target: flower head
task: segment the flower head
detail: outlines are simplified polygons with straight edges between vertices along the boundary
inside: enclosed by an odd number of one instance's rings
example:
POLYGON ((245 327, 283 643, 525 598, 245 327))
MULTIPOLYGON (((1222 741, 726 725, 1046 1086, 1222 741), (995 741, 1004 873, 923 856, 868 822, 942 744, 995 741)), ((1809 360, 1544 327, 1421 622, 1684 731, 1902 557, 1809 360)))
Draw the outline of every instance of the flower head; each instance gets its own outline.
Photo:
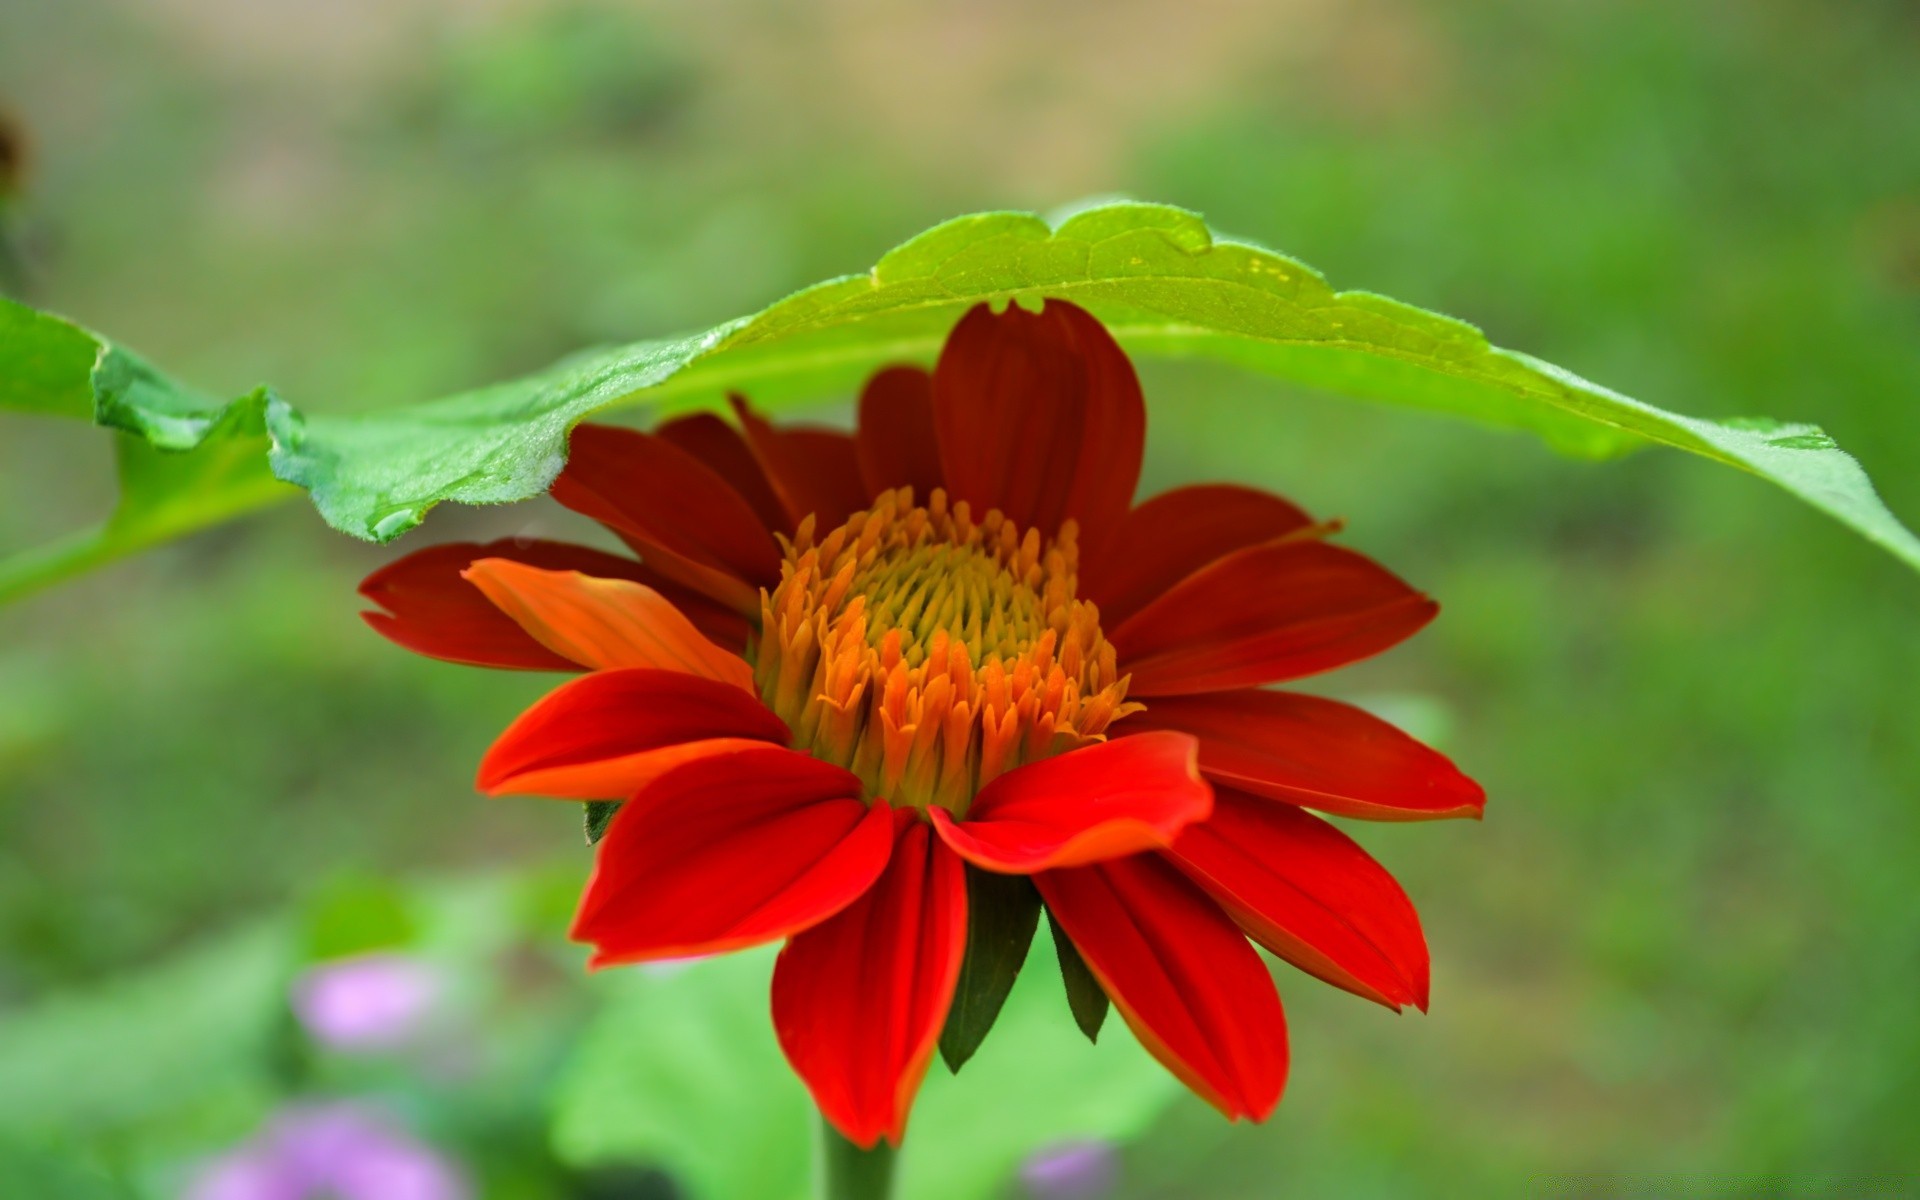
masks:
POLYGON ((1131 365, 1101 325, 1082 309, 1052 300, 1041 311, 973 309, 954 329, 933 371, 892 367, 866 385, 855 434, 773 426, 736 399, 737 426, 709 413, 670 421, 654 432, 579 426, 554 498, 611 528, 640 560, 548 541, 432 546, 379 570, 363 584, 373 627, 401 645, 451 662, 586 672, 534 704, 493 744, 478 772, 482 790, 625 802, 607 829, 573 928, 599 965, 678 958, 785 939, 773 980, 773 1016, 782 1047, 829 1120, 859 1145, 902 1138, 912 1098, 941 1034, 968 949, 969 872, 1027 876, 1100 987, 1159 1061, 1228 1116, 1264 1119, 1280 1097, 1289 1054, 1277 991, 1251 941, 1338 986, 1394 1008, 1427 1005, 1428 956, 1414 908, 1388 874, 1337 828, 1306 810, 1388 821, 1479 815, 1484 794, 1443 757, 1361 710, 1321 697, 1261 689, 1372 656, 1419 630, 1437 606, 1284 499, 1236 485, 1192 485, 1132 505, 1145 440, 1145 406, 1131 365))

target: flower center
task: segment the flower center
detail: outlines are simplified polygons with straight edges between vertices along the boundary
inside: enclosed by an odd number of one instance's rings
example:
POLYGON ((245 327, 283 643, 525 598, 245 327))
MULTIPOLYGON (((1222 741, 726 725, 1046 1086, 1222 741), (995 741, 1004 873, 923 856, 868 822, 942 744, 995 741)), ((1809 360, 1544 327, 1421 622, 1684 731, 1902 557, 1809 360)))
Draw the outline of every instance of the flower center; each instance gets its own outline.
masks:
POLYGON ((1077 530, 1071 521, 1050 541, 1031 528, 1022 533, 996 509, 975 523, 964 501, 952 505, 938 488, 924 507, 914 506, 911 488, 891 491, 816 542, 811 516, 787 539, 780 583, 764 597, 754 676, 763 699, 795 732, 795 745, 860 775, 868 794, 897 805, 940 806, 961 815, 978 789, 1008 769, 1100 740, 1111 721, 1142 706, 1125 702, 1126 687, 1093 605, 1076 597, 1077 530))

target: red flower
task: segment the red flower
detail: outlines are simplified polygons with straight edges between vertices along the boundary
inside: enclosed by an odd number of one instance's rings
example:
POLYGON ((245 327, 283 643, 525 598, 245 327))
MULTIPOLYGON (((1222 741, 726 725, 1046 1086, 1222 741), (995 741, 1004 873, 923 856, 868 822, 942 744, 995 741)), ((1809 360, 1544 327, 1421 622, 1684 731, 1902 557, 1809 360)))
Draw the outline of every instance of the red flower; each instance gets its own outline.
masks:
POLYGON ((374 628, 409 649, 458 663, 589 672, 535 703, 491 748, 478 773, 482 790, 626 801, 606 832, 572 932, 602 965, 715 952, 785 938, 771 997, 779 1041, 825 1114, 854 1143, 901 1140, 912 1098, 940 1037, 967 949, 969 868, 1031 877, 1048 911, 1150 1052, 1227 1116, 1263 1119, 1278 1101, 1288 1064, 1284 1022, 1273 980, 1248 939, 1326 981, 1393 1008, 1427 1006, 1428 954, 1413 906, 1381 865, 1309 808, 1352 818, 1408 820, 1480 815, 1484 793, 1443 757, 1362 710, 1314 696, 1257 689, 1373 656, 1423 627, 1437 606, 1371 560, 1323 540, 1334 529, 1275 496, 1231 485, 1185 486, 1132 507, 1144 440, 1144 406, 1132 367, 1101 325, 1074 305, 1050 301, 1042 313, 976 307, 953 330, 935 370, 888 369, 864 389, 856 434, 771 426, 736 399, 738 428, 709 413, 669 421, 655 433, 580 426, 553 496, 618 533, 642 561, 549 541, 431 546, 378 571, 363 584, 374 628))

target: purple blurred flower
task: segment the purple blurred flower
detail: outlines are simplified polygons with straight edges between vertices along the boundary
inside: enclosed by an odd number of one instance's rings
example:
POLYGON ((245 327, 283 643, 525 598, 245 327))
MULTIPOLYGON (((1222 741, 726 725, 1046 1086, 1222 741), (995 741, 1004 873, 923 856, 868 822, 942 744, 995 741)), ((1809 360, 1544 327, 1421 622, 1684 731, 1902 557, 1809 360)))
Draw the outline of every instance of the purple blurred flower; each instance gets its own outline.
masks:
POLYGON ((473 1194, 456 1166, 370 1109, 343 1104, 285 1109, 256 1138, 206 1167, 185 1192, 186 1200, 466 1200, 473 1194))
POLYGON ((313 1038, 332 1049, 346 1051, 391 1049, 408 1041, 431 1014, 445 990, 442 975, 425 961, 399 954, 371 954, 324 963, 310 969, 295 981, 290 1000, 299 1020, 313 1038))
POLYGON ((1117 1152, 1111 1144, 1098 1141, 1061 1142, 1044 1148, 1027 1158, 1020 1171, 1020 1178, 1029 1195, 1039 1200, 1097 1200, 1110 1194, 1118 1184, 1119 1166, 1117 1152))

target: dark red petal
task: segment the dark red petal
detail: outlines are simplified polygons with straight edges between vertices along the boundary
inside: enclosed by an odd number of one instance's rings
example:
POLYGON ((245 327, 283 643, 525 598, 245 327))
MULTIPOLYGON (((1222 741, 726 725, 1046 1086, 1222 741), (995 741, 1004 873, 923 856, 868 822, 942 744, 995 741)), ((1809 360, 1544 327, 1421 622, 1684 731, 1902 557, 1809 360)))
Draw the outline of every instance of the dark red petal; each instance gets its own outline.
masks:
POLYGON ((873 889, 836 916, 794 937, 778 958, 772 985, 773 1016, 779 1043, 825 1117, 852 1143, 869 1148, 884 1137, 898 1145, 904 1136, 912 1100, 928 1066, 950 1007, 965 949, 967 925, 966 890, 962 862, 931 836, 926 824, 903 810, 899 815, 894 855, 873 889))
POLYGON ((498 558, 554 570, 576 570, 600 577, 637 579, 642 571, 639 562, 581 546, 538 540, 502 540, 483 544, 464 542, 428 546, 394 561, 369 575, 360 586, 360 594, 388 611, 362 613, 370 627, 401 646, 428 657, 474 665, 531 670, 578 671, 582 666, 542 646, 460 574, 477 559, 498 558))
POLYGON ((752 411, 742 396, 730 397, 749 445, 788 515, 790 529, 811 514, 815 518, 816 538, 843 524, 851 514, 869 506, 852 437, 837 431, 812 427, 775 427, 752 411))
POLYGON ((917 504, 925 504, 933 490, 944 486, 933 414, 932 375, 919 367, 892 367, 873 375, 861 394, 855 443, 862 479, 870 499, 889 489, 912 486, 917 504))
POLYGON ((736 654, 743 653, 754 627, 742 614, 719 603, 705 595, 668 578, 644 564, 639 564, 638 570, 631 576, 635 581, 653 589, 664 597, 704 635, 722 648, 736 654))
POLYGON ((791 735, 782 721, 750 694, 730 685, 675 671, 633 668, 597 671, 563 685, 531 706, 497 739, 482 760, 476 785, 488 794, 536 794, 578 799, 622 799, 685 759, 761 742, 785 747, 791 735))
POLYGON ((502 559, 480 559, 463 573, 489 600, 543 646, 575 662, 591 668, 648 667, 681 671, 731 684, 749 692, 754 688, 752 670, 743 658, 714 644, 661 594, 631 580, 595 578, 573 571, 547 571, 502 559))
POLYGON ((1288 538, 1236 551, 1189 576, 1109 632, 1132 696, 1151 697, 1241 688, 1314 674, 1369 657, 1405 639, 1433 618, 1438 606, 1364 555, 1319 541, 1288 538))
POLYGON ((780 560, 778 546, 749 502, 701 460, 665 439, 624 428, 584 424, 572 430, 568 463, 550 492, 561 503, 608 526, 635 548, 652 568, 750 618, 759 614, 758 588, 778 583, 780 560))
POLYGON ((1209 892, 1249 935, 1269 950, 1322 980, 1394 1008, 1410 1003, 1425 1011, 1429 988, 1429 955, 1415 908, 1393 877, 1355 842, 1328 823, 1300 809, 1221 788, 1212 818, 1185 830, 1165 856, 1209 892))
POLYGON ((1013 305, 997 315, 984 303, 967 312, 949 336, 933 375, 933 400, 943 478, 954 499, 968 501, 977 518, 996 507, 1019 525, 1052 533, 1069 516, 1080 523, 1082 544, 1097 547, 1126 512, 1138 479, 1144 443, 1145 411, 1139 384, 1130 362, 1101 324, 1080 307, 1050 299, 1038 315, 1013 305))
POLYGON ((1026 765, 997 777, 977 794, 964 820, 955 823, 943 809, 929 810, 942 839, 963 857, 986 870, 1016 874, 1080 865, 1170 845, 1181 830, 1211 812, 1211 789, 1201 779, 1195 765, 1196 741, 1182 735, 1163 732, 1116 739, 1026 765))
POLYGON ((656 435, 680 447, 699 459, 730 484, 749 504, 769 531, 791 532, 792 527, 784 508, 747 442, 736 428, 716 414, 702 412, 676 418, 657 426, 656 435))
POLYGON ((858 778, 839 768, 793 751, 762 746, 700 759, 662 775, 620 808, 598 848, 596 862, 570 936, 595 946, 592 967, 721 952, 789 936, 839 912, 867 890, 885 869, 892 843, 893 815, 886 805, 860 802, 858 778))
POLYGON ((1081 595, 1097 604, 1106 627, 1113 628, 1184 578, 1226 554, 1314 526, 1310 515, 1278 496, 1238 485, 1214 484, 1178 488, 1153 497, 1125 514, 1104 547, 1082 547, 1081 595))
POLYGON ((1278 1102, 1287 1075, 1288 1053, 1284 1015, 1270 974, 1237 925, 1208 896, 1157 855, 1138 855, 1091 866, 1039 874, 1034 878, 1049 909, 1145 1047, 1184 1083, 1230 1118, 1264 1119, 1278 1102))
POLYGON ((1350 704, 1296 693, 1250 690, 1154 699, 1144 712, 1128 717, 1114 732, 1123 735, 1134 730, 1179 730, 1199 737, 1201 772, 1217 783, 1342 816, 1393 821, 1480 816, 1485 805, 1485 791, 1445 757, 1386 722, 1350 704))

